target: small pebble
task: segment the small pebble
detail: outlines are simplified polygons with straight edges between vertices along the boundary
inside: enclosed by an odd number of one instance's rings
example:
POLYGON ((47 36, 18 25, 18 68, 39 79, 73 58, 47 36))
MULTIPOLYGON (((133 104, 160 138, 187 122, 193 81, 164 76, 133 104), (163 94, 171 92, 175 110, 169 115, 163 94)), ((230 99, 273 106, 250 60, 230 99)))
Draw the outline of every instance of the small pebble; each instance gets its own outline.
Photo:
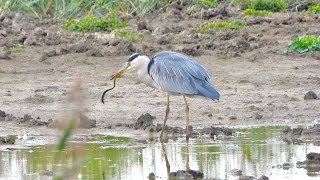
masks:
POLYGON ((318 98, 316 94, 312 91, 310 91, 306 93, 304 97, 304 100, 313 100, 318 98))

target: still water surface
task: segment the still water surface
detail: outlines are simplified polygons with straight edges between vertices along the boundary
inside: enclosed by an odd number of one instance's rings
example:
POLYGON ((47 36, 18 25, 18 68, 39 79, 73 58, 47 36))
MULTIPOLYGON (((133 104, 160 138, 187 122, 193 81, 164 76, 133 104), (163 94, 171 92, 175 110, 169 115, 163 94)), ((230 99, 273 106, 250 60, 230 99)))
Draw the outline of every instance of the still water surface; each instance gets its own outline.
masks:
POLYGON ((257 177, 265 175, 272 179, 320 179, 320 174, 309 173, 304 169, 300 169, 296 168, 296 162, 305 160, 307 153, 314 152, 320 152, 320 147, 312 144, 293 144, 282 141, 281 134, 284 127, 274 126, 276 127, 263 127, 243 129, 236 129, 237 136, 229 139, 219 140, 211 140, 207 138, 193 138, 188 146, 183 138, 163 144, 159 143, 137 144, 131 138, 121 137, 105 136, 101 135, 92 137, 82 137, 79 139, 74 139, 71 144, 76 151, 70 152, 66 152, 64 156, 67 160, 58 162, 54 160, 54 150, 53 145, 37 146, 28 147, 27 149, 0 151, 0 179, 53 179, 52 175, 52 171, 66 171, 68 167, 74 167, 77 173, 73 178, 78 179, 148 179, 149 173, 153 172, 157 179, 167 179, 167 171, 164 153, 165 151, 168 158, 172 172, 186 169, 186 162, 189 158, 189 165, 192 170, 196 170, 204 173, 204 179, 239 179, 230 172, 235 169, 242 170, 242 174, 257 177), (285 163, 289 163, 292 166, 286 170, 279 166, 285 163), (76 168, 75 164, 80 165, 76 168))

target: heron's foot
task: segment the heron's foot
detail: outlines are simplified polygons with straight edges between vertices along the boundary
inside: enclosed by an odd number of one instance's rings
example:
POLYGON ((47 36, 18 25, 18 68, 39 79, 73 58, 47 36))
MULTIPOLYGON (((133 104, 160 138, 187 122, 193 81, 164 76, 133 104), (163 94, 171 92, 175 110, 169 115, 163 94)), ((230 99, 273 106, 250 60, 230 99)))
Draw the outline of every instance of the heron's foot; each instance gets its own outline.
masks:
POLYGON ((187 133, 186 138, 187 143, 189 143, 190 134, 189 136, 187 133))
POLYGON ((168 135, 164 129, 161 133, 159 140, 161 143, 167 143, 169 139, 168 136, 168 135))
POLYGON ((160 138, 160 142, 163 143, 168 143, 169 139, 168 137, 164 138, 160 138))

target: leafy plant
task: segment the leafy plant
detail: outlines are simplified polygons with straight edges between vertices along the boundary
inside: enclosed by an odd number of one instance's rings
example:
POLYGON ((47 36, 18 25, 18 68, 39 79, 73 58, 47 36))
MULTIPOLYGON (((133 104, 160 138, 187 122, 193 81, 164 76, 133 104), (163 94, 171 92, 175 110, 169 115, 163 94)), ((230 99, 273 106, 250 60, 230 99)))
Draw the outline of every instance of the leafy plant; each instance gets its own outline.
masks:
POLYGON ((262 10, 274 12, 278 12, 283 11, 286 7, 286 5, 283 0, 235 0, 235 3, 241 6, 242 9, 247 9, 262 10))
POLYGON ((142 39, 142 37, 126 30, 123 30, 115 32, 116 35, 121 37, 125 40, 132 41, 137 41, 142 39))
POLYGON ((197 32, 201 33, 205 33, 209 31, 210 30, 225 30, 232 29, 239 30, 245 27, 246 26, 244 22, 236 20, 223 20, 225 21, 213 22, 209 23, 202 26, 197 29, 197 32))
POLYGON ((106 21, 100 18, 92 17, 88 17, 84 19, 79 21, 73 20, 68 21, 63 27, 64 29, 71 30, 87 31, 94 30, 111 31, 118 28, 123 27, 127 24, 127 21, 118 19, 114 17, 112 19, 111 17, 109 21, 106 21))
POLYGON ((312 51, 320 51, 320 36, 316 37, 315 36, 303 35, 304 36, 300 36, 294 39, 288 44, 287 49, 288 52, 297 52, 302 53, 312 51))
POLYGON ((261 10, 249 9, 247 9, 243 12, 243 16, 266 16, 270 14, 270 13, 269 11, 261 10))
POLYGON ((307 12, 311 12, 315 14, 320 14, 320 4, 316 4, 312 5, 312 6, 308 8, 307 12))

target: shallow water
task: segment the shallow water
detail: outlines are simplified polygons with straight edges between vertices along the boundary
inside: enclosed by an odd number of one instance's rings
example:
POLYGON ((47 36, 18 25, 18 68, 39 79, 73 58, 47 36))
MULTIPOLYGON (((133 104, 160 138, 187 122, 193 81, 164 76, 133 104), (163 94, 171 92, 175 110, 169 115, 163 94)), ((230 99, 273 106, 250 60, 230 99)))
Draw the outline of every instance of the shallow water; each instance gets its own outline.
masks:
POLYGON ((0 179, 33 179, 37 178, 46 179, 52 179, 52 171, 62 174, 64 176, 74 174, 73 179, 147 179, 149 174, 153 172, 157 178, 167 179, 167 169, 163 148, 168 158, 170 165, 170 171, 185 170, 187 158, 189 161, 189 165, 192 170, 197 170, 204 173, 204 179, 239 179, 230 172, 235 169, 242 170, 242 174, 257 177, 265 175, 272 179, 320 179, 320 173, 309 173, 304 169, 300 169, 296 168, 296 162, 305 160, 307 153, 314 152, 320 152, 320 147, 312 144, 292 144, 284 142, 281 138, 281 133, 284 127, 264 127, 245 129, 237 129, 237 136, 228 139, 220 140, 211 140, 207 138, 193 138, 187 146, 184 137, 175 141, 170 141, 163 146, 159 143, 140 144, 135 142, 130 138, 106 136, 78 136, 74 138, 70 144, 71 148, 63 156, 63 161, 58 161, 54 159, 56 152, 53 145, 33 146, 29 147, 32 141, 44 138, 35 136, 31 138, 26 138, 19 141, 21 145, 29 148, 16 150, 0 151, 0 179), (280 165, 288 163, 292 166, 286 170, 280 165), (65 167, 73 167, 74 171, 69 170, 65 167))

